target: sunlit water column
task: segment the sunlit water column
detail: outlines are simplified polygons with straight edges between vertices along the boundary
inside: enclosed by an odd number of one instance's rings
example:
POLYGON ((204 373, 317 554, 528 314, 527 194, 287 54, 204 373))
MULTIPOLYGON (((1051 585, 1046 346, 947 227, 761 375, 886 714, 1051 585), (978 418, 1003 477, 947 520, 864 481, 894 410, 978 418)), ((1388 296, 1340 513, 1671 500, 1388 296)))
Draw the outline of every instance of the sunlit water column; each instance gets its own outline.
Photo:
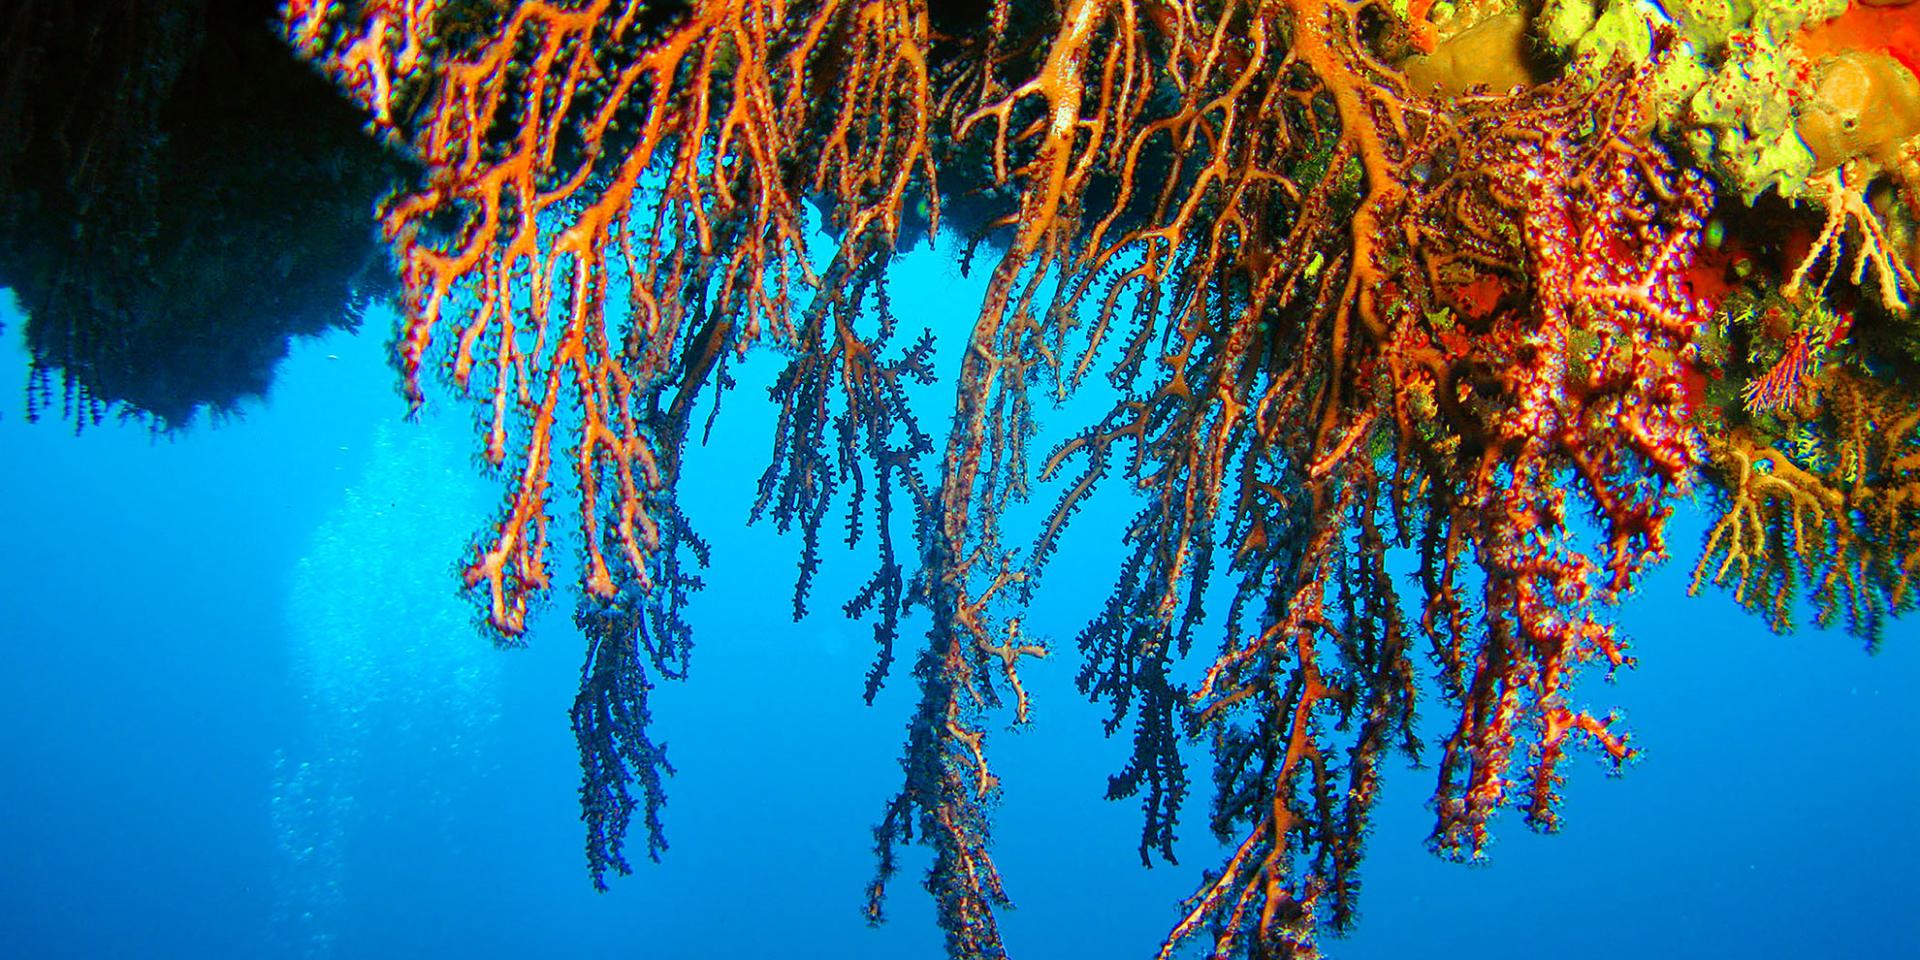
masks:
POLYGON ((304 739, 289 744, 276 755, 271 814, 277 840, 276 923, 290 956, 331 957, 341 923, 351 914, 356 866, 378 862, 369 827, 393 814, 394 805, 447 812, 461 784, 485 772, 486 740, 497 718, 499 658, 474 627, 471 607, 456 594, 447 566, 432 559, 461 557, 474 516, 485 516, 490 486, 469 468, 464 432, 453 424, 382 424, 373 435, 364 472, 318 526, 292 577, 286 609, 291 676, 304 701, 304 739))

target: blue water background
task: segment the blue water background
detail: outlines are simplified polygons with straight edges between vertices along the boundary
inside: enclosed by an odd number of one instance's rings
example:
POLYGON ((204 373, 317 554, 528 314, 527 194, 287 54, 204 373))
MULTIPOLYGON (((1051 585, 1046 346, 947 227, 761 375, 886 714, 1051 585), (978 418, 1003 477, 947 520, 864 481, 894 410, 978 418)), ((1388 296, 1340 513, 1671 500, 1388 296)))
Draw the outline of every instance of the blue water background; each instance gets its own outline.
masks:
MULTIPOLYGON (((499 494, 473 473, 467 411, 440 395, 419 424, 405 422, 382 344, 391 315, 378 314, 362 334, 299 343, 268 398, 221 425, 158 438, 139 425, 26 424, 17 385, 0 409, 0 958, 630 957, 940 957, 917 847, 908 856, 879 930, 862 922, 872 824, 897 785, 917 620, 884 695, 870 708, 859 697, 871 647, 867 626, 838 619, 837 606, 869 572, 867 556, 830 550, 806 622, 789 617, 796 539, 743 522, 771 443, 770 357, 742 366, 712 441, 689 454, 681 500, 716 559, 691 613, 697 630, 692 679, 656 690, 655 735, 670 745, 669 853, 598 896, 585 876, 568 717, 581 654, 562 599, 548 605, 524 650, 490 650, 454 589, 453 564, 499 494)), ((1684 587, 1706 521, 1696 507, 1675 522, 1675 554, 1621 614, 1641 665, 1610 685, 1588 676, 1577 691, 1586 704, 1623 707, 1644 758, 1616 779, 1588 756, 1571 762, 1564 831, 1543 837, 1503 814, 1488 864, 1443 863, 1424 850, 1433 771, 1390 764, 1366 866, 1360 927, 1326 946, 1330 957, 1616 958, 1621 956, 1920 957, 1920 915, 1909 884, 1920 855, 1919 620, 1897 621, 1878 655, 1833 631, 1773 636, 1718 591, 1688 599, 1684 587)), ((989 749, 1005 788, 994 847, 1016 908, 1001 916, 1015 958, 1147 957, 1216 850, 1203 825, 1210 768, 1196 747, 1179 866, 1139 866, 1136 803, 1100 798, 1128 744, 1100 737, 1102 711, 1074 693, 1074 633, 1107 594, 1129 502, 1111 482, 1051 566, 1028 632, 1053 640, 1056 656, 1025 667, 1037 723, 1013 732, 997 714, 989 749)), ((906 262, 894 300, 906 326, 941 330, 945 369, 980 291, 935 257, 906 262)), ((1 306, 0 381, 25 382, 20 316, 1 306)), ((952 396, 946 384, 919 395, 924 422, 944 430, 952 396)), ((1429 734, 1448 721, 1446 706, 1429 699, 1421 721, 1429 734)), ((1062 429, 1091 407, 1040 415, 1062 429)))

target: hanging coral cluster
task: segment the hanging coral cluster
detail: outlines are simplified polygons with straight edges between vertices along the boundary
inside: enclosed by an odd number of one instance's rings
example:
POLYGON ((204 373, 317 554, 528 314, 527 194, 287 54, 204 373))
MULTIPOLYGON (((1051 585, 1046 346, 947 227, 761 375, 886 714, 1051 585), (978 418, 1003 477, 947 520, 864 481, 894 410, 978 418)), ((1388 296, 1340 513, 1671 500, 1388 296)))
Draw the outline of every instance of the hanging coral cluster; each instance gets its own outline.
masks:
POLYGON ((1317 933, 1352 921, 1364 838, 1387 751, 1414 753, 1422 641, 1454 724, 1442 740, 1433 845, 1444 855, 1478 857, 1501 806, 1551 829, 1566 751, 1582 743, 1617 763, 1633 753, 1612 715, 1581 705, 1575 675, 1630 662, 1603 610, 1663 556, 1672 501, 1706 475, 1730 502, 1701 567, 1759 605, 1804 571, 1825 617, 1844 604, 1864 631, 1913 603, 1919 493, 1906 195, 1864 194, 1862 161, 1907 156, 1879 142, 1827 171, 1733 166, 1711 109, 1766 39, 1816 20, 1623 21, 1639 4, 1387 3, 1370 0, 819 0, 576 1, 292 0, 286 34, 428 170, 381 212, 407 287, 399 363, 415 404, 434 369, 484 406, 484 456, 507 478, 507 501, 464 568, 500 635, 517 639, 549 581, 555 460, 576 485, 588 659, 576 712, 594 878, 626 869, 620 842, 636 808, 655 831, 665 758, 645 733, 649 677, 679 675, 690 638, 680 612, 706 552, 674 505, 680 460, 704 392, 717 410, 732 357, 768 345, 782 353, 776 448, 755 508, 803 536, 795 614, 804 609, 827 513, 844 508, 848 544, 873 541, 876 573, 843 610, 876 620, 869 699, 887 677, 905 608, 930 611, 900 791, 883 811, 869 915, 878 920, 900 841, 932 847, 931 890, 953 957, 1003 956, 994 910, 1008 902, 988 845, 986 727, 1005 696, 1024 722, 1020 662, 1045 650, 1020 629, 1048 558, 1089 492, 1118 470, 1142 496, 1112 596, 1080 638, 1082 688, 1134 726, 1134 755, 1109 792, 1143 799, 1142 858, 1171 857, 1191 737, 1212 743, 1217 794, 1208 823, 1230 852, 1188 900, 1160 952, 1203 937, 1216 955, 1312 956, 1317 933), (903 387, 932 380, 932 340, 901 344, 885 269, 900 244, 944 228, 990 266, 986 298, 959 354, 955 416, 943 437, 922 428, 903 387), (1117 398, 1101 419, 1034 461, 1032 403, 1103 372, 1117 398), (1056 508, 1025 548, 1000 526, 1006 505, 1057 482, 1056 508), (1217 656, 1189 676, 1183 657, 1206 624, 1225 628, 1217 656), (1403 598, 1387 563, 1396 548, 1417 558, 1417 594, 1403 598), (1822 204, 1823 224, 1765 205, 1766 190, 1822 204), (1212 620, 1201 601, 1223 573, 1233 602, 1212 620), (893 542, 894 509, 911 515, 915 543, 893 542), (1690 84, 1692 113, 1668 108, 1675 83, 1690 84), (1535 37, 1563 46, 1557 63, 1535 55, 1535 37), (1853 286, 1827 277, 1851 253, 1853 286))

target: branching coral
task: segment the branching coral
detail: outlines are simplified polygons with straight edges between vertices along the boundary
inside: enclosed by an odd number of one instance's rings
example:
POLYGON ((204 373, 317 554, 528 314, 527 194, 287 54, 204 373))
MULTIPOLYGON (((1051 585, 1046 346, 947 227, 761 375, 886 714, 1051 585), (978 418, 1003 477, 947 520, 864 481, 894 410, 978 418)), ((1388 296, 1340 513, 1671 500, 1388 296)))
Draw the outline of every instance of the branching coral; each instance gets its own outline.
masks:
POLYGON ((1916 578, 1920 576, 1920 404, 1912 397, 1839 367, 1821 379, 1814 412, 1791 433, 1770 439, 1752 427, 1740 427, 1711 442, 1713 468, 1724 486, 1724 511, 1709 532, 1706 550, 1693 574, 1696 592, 1706 580, 1731 584, 1737 601, 1761 614, 1778 631, 1790 627, 1798 585, 1809 586, 1817 624, 1831 626, 1844 611, 1848 629, 1877 642, 1885 617, 1914 608, 1916 578))
MULTIPOLYGON (((1713 197, 1709 183, 1651 140, 1647 96, 1684 52, 1669 31, 1647 30, 1643 61, 1586 61, 1576 75, 1489 92, 1442 69, 1439 96, 1394 65, 1409 50, 1443 58, 1457 35, 1371 0, 1081 0, 968 7, 911 0, 711 0, 664 12, 635 2, 306 1, 288 7, 287 35, 427 164, 428 177, 382 213, 408 285, 400 364, 415 403, 434 364, 485 407, 484 450, 512 491, 465 570, 498 632, 516 638, 548 582, 549 483, 560 448, 579 487, 587 663, 577 714, 595 875, 615 868, 637 777, 651 826, 664 761, 645 736, 643 650, 668 675, 685 651, 679 547, 695 545, 671 503, 698 396, 725 390, 727 359, 760 344, 785 352, 775 452, 754 510, 802 527, 796 614, 805 608, 822 522, 844 492, 850 544, 873 530, 878 572, 844 610, 878 620, 869 698, 886 676, 902 611, 915 602, 931 613, 898 791, 875 831, 879 866, 867 910, 877 920, 904 841, 934 848, 928 883, 953 957, 1003 956, 994 910, 1008 901, 988 846, 987 715, 1007 697, 1016 723, 1028 716, 1018 666, 1046 648, 1022 632, 1020 614, 1072 519, 1102 481, 1120 471, 1142 496, 1114 593, 1080 638, 1083 690, 1112 704, 1110 732, 1132 720, 1134 753, 1108 792, 1143 800, 1142 858, 1167 857, 1189 781, 1181 743, 1193 734, 1214 747, 1212 828, 1230 852, 1185 904, 1160 952, 1210 938, 1214 955, 1312 956, 1319 931, 1352 922, 1364 839, 1387 750, 1417 753, 1415 637, 1428 640, 1454 724, 1441 742, 1433 845, 1446 856, 1479 857, 1502 805, 1552 829, 1565 753, 1580 743, 1619 763, 1633 752, 1612 716, 1575 699, 1576 674, 1629 662, 1602 609, 1665 554, 1664 523, 1706 453, 1692 423, 1703 304, 1689 274, 1713 197), (924 203, 927 229, 968 210, 966 263, 989 252, 988 294, 960 352, 952 428, 936 442, 907 407, 903 384, 931 379, 931 339, 897 351, 885 265, 924 203), (1103 365, 1118 398, 1100 420, 1030 464, 1037 391, 1071 392, 1103 365), (1215 576, 1233 579, 1221 650, 1191 683, 1179 680, 1215 576), (1062 491, 1028 551, 1014 546, 1000 518, 1038 480, 1062 491), (1400 547, 1419 559, 1419 597, 1402 598, 1386 561, 1400 547), (897 549, 888 522, 896 505, 914 516, 914 548, 897 549)), ((1916 561, 1906 481, 1862 500, 1861 569, 1904 592, 1916 561)), ((1865 477, 1905 478, 1913 456, 1902 445, 1877 454, 1865 477)), ((1746 559, 1758 543, 1738 520, 1724 542, 1746 559)), ((1772 502, 1743 492, 1739 517, 1772 502)))
MULTIPOLYGON (((1362 7, 1303 7, 1293 55, 1313 67, 1342 122, 1330 165, 1295 191, 1304 198, 1291 231, 1248 231, 1232 258, 1184 266, 1212 279, 1191 284, 1193 298, 1232 285, 1231 273, 1261 266, 1224 319, 1176 300, 1171 376, 1147 404, 1124 400, 1098 432, 1074 444, 1099 463, 1121 439, 1145 445, 1139 485, 1157 492, 1139 525, 1125 589, 1090 635, 1101 688, 1114 689, 1131 665, 1142 705, 1164 702, 1164 664, 1131 656, 1142 640, 1157 659, 1185 641, 1209 565, 1195 556, 1191 575, 1176 562, 1211 549, 1208 530, 1225 498, 1239 583, 1234 609, 1252 609, 1259 627, 1235 634, 1193 694, 1197 729, 1219 728, 1217 832, 1246 824, 1226 868, 1194 897, 1173 941, 1212 925, 1218 951, 1291 952, 1309 945, 1316 916, 1340 926, 1351 916, 1359 842, 1373 800, 1378 756, 1395 741, 1409 749, 1415 685, 1397 598, 1379 559, 1389 540, 1412 536, 1425 561, 1424 625, 1462 715, 1441 765, 1435 845, 1451 854, 1478 855, 1492 811, 1510 798, 1509 762, 1532 755, 1524 802, 1535 821, 1552 826, 1557 761, 1576 733, 1620 759, 1630 752, 1606 719, 1569 706, 1565 681, 1585 661, 1625 662, 1619 643, 1588 608, 1597 596, 1622 589, 1664 548, 1658 531, 1697 451, 1684 419, 1679 367, 1700 316, 1681 279, 1705 209, 1705 184, 1674 172, 1659 150, 1629 145, 1639 117, 1614 85, 1590 96, 1567 84, 1509 98, 1432 103, 1396 92, 1393 76, 1368 61, 1354 18, 1362 7), (1593 553, 1571 544, 1566 475, 1604 531, 1593 553), (1345 246, 1340 268, 1315 280, 1315 254, 1345 246), (1467 568, 1479 570, 1480 598, 1467 601, 1467 568), (1358 739, 1336 748, 1334 730, 1358 739)), ((1133 770, 1177 770, 1146 711, 1133 770)), ((1149 801, 1149 830, 1172 817, 1149 801)))
POLYGON ((656 860, 667 847, 660 815, 666 798, 662 776, 673 773, 663 746, 650 738, 648 697, 656 678, 677 679, 685 675, 693 637, 681 610, 702 581, 682 566, 689 558, 702 568, 708 563, 709 547, 690 532, 676 509, 665 515, 665 538, 670 547, 659 552, 651 591, 626 590, 612 603, 582 606, 574 620, 588 643, 580 687, 570 714, 582 767, 581 808, 587 830, 586 855, 595 887, 605 891, 608 872, 626 874, 631 870, 622 849, 634 812, 642 813, 649 857, 656 860), (641 795, 636 799, 630 786, 637 782, 641 795))
MULTIPOLYGON (((505 635, 523 631, 529 597, 548 586, 546 498, 563 401, 578 406, 579 432, 571 453, 582 505, 586 591, 605 600, 615 596, 613 561, 640 572, 659 538, 648 500, 667 487, 690 400, 728 350, 744 350, 764 336, 796 349, 831 333, 799 324, 794 284, 825 290, 824 307, 873 282, 872 264, 890 250, 904 209, 930 180, 925 110, 899 109, 892 90, 926 90, 925 22, 905 5, 828 4, 794 36, 768 33, 781 5, 747 1, 701 4, 668 28, 640 3, 522 4, 494 13, 464 3, 370 3, 345 18, 327 4, 294 4, 288 11, 290 38, 349 83, 382 123, 394 123, 432 43, 459 16, 481 17, 481 44, 435 63, 429 101, 408 118, 407 139, 433 172, 426 189, 390 203, 382 220, 401 257, 409 297, 400 353, 409 397, 417 404, 432 339, 446 322, 455 325, 451 377, 463 391, 476 379, 493 407, 484 456, 519 475, 496 531, 465 572, 491 594, 489 620, 505 635), (801 201, 811 190, 843 200, 842 243, 824 272, 809 260, 801 201), (811 163, 796 173, 787 149, 807 141, 811 163), (628 328, 624 342, 609 332, 617 321, 628 328)), ((838 372, 855 381, 869 359, 864 346, 838 372)))

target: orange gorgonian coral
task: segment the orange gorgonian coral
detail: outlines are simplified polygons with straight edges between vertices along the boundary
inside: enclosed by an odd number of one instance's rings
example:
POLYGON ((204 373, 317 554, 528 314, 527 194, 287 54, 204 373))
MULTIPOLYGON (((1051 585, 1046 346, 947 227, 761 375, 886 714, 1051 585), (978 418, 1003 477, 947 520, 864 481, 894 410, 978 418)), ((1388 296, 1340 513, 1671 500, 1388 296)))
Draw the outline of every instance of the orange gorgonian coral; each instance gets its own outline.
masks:
POLYGON ((1715 192, 1652 139, 1640 100, 1653 64, 1445 98, 1413 90, 1395 64, 1437 42, 1431 25, 1372 0, 722 0, 660 5, 628 0, 292 0, 285 34, 427 170, 380 212, 407 289, 399 362, 413 403, 435 369, 484 408, 484 457, 507 477, 507 499, 464 567, 497 632, 514 639, 551 580, 547 529, 560 476, 577 488, 587 665, 576 710, 593 875, 626 870, 620 843, 636 808, 656 830, 662 755, 645 733, 648 677, 679 675, 688 632, 679 612, 706 552, 673 504, 681 455, 703 393, 717 406, 732 356, 768 345, 783 354, 775 454, 755 507, 804 537, 795 608, 803 611, 826 513, 845 501, 848 543, 874 542, 876 572, 844 611, 876 619, 869 699, 888 674, 901 615, 910 603, 930 611, 900 791, 883 811, 868 913, 877 920, 902 840, 932 847, 931 890, 952 957, 1004 956, 994 912, 1007 901, 988 844, 987 715, 1007 697, 1025 720, 1019 663, 1045 650, 1019 626, 1052 551, 1090 490, 1117 470, 1142 494, 1112 597, 1080 638, 1082 690, 1113 705, 1110 732, 1131 719, 1135 754, 1109 791, 1143 800, 1142 858, 1168 857, 1188 781, 1183 742, 1209 740, 1219 792, 1208 823, 1230 850, 1175 917, 1160 956, 1203 938, 1216 956, 1313 956, 1317 933, 1352 921, 1363 843, 1387 750, 1417 754, 1418 640, 1437 663, 1437 694, 1458 717, 1439 746, 1435 849, 1476 858, 1502 805, 1552 828, 1565 753, 1579 743, 1618 763, 1633 752, 1611 715, 1581 705, 1574 676, 1630 662, 1602 610, 1666 552, 1665 521, 1707 454, 1693 421, 1706 304, 1690 273, 1715 192), (991 263, 986 298, 959 352, 954 418, 942 437, 923 429, 902 387, 932 380, 932 339, 900 344, 885 270, 898 245, 945 226, 991 263), (1099 367, 1117 393, 1109 411, 1036 462, 1028 455, 1036 391, 1077 389, 1099 367), (1220 651, 1196 677, 1180 679, 1214 577, 1232 579, 1220 651), (1007 503, 1057 480, 1057 507, 1024 549, 1000 524, 1007 503), (1386 563, 1395 548, 1418 558, 1418 597, 1402 597, 1386 563), (894 508, 912 515, 915 543, 893 543, 894 508))

